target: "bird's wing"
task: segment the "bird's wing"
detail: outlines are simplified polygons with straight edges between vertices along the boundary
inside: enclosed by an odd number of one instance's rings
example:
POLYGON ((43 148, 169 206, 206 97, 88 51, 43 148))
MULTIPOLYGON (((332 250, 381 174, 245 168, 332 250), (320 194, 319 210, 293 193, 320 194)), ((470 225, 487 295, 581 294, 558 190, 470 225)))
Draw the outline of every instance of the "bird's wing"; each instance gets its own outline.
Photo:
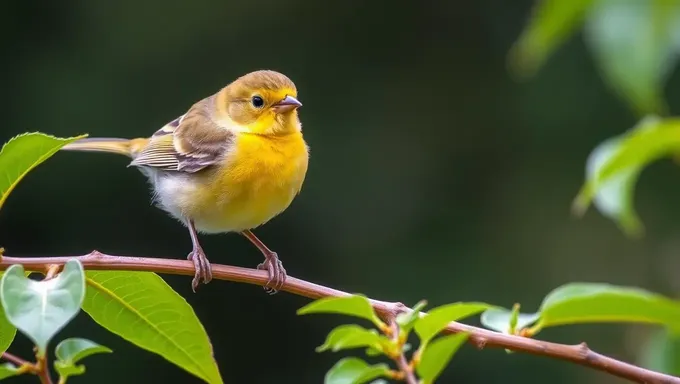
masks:
POLYGON ((151 167, 163 170, 193 173, 220 162, 233 146, 235 139, 233 132, 218 125, 211 117, 210 104, 213 101, 209 98, 196 104, 184 115, 167 124, 153 134, 148 143, 134 158, 130 165, 151 167))

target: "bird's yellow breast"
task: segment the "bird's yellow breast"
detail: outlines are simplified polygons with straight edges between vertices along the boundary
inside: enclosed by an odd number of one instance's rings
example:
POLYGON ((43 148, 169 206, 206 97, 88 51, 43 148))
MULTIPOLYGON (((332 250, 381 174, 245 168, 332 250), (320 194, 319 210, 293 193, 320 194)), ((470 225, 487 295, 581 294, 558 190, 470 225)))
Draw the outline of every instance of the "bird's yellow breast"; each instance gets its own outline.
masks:
POLYGON ((183 192, 176 193, 178 213, 193 220, 198 230, 204 232, 222 232, 239 231, 256 227, 265 223, 287 208, 301 189, 308 166, 308 148, 300 132, 296 132, 283 136, 267 136, 244 133, 238 134, 235 145, 221 166, 208 172, 187 177, 174 185, 183 192))

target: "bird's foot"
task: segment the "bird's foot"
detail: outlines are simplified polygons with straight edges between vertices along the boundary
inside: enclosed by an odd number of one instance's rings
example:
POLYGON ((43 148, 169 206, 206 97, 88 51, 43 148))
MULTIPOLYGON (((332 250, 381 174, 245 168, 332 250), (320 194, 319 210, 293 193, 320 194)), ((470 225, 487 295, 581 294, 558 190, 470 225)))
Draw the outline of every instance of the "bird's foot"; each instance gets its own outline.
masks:
POLYGON ((265 260, 257 266, 257 270, 266 270, 268 273, 268 279, 264 286, 265 291, 270 294, 276 294, 283 286, 287 277, 286 271, 276 252, 269 253, 264 253, 265 260))
POLYGON ((209 283, 212 279, 212 272, 210 263, 201 247, 196 247, 188 254, 187 259, 192 261, 194 265, 195 273, 194 277, 192 281, 192 290, 195 294, 197 288, 201 281, 205 284, 209 283))

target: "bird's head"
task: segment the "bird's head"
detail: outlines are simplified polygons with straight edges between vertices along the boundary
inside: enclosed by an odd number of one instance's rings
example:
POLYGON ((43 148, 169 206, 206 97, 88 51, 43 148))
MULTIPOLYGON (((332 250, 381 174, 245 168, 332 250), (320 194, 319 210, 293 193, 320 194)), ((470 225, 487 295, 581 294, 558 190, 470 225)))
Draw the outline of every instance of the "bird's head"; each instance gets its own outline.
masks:
POLYGON ((227 115, 231 128, 245 132, 266 135, 277 135, 300 131, 301 127, 296 110, 303 105, 297 99, 297 91, 294 83, 286 76, 278 72, 269 70, 261 70, 249 73, 239 78, 224 88, 218 93, 216 102, 218 110, 227 115))

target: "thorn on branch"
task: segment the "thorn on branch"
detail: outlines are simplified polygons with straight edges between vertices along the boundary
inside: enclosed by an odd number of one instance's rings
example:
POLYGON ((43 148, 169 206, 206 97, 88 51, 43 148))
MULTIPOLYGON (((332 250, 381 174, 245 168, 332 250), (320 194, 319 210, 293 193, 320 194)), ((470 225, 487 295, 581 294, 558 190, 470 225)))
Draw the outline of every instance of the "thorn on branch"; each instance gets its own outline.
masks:
POLYGON ((100 258, 105 255, 104 254, 97 250, 93 250, 87 255, 86 255, 87 257, 96 258, 100 258))
POLYGON ((592 352, 588 346, 586 342, 582 342, 576 347, 578 347, 579 353, 585 361, 591 361, 596 357, 590 352, 592 352))
POLYGON ((485 347, 487 343, 487 339, 483 337, 475 337, 470 339, 473 342, 477 349, 481 350, 485 347))
POLYGON ((407 306, 400 302, 396 302, 394 303, 393 304, 393 308, 394 314, 395 316, 400 314, 411 310, 411 308, 407 307, 407 306))
POLYGON ((412 309, 400 302, 386 303, 380 303, 383 304, 387 304, 385 309, 380 315, 387 323, 391 323, 399 314, 411 311, 412 309))

